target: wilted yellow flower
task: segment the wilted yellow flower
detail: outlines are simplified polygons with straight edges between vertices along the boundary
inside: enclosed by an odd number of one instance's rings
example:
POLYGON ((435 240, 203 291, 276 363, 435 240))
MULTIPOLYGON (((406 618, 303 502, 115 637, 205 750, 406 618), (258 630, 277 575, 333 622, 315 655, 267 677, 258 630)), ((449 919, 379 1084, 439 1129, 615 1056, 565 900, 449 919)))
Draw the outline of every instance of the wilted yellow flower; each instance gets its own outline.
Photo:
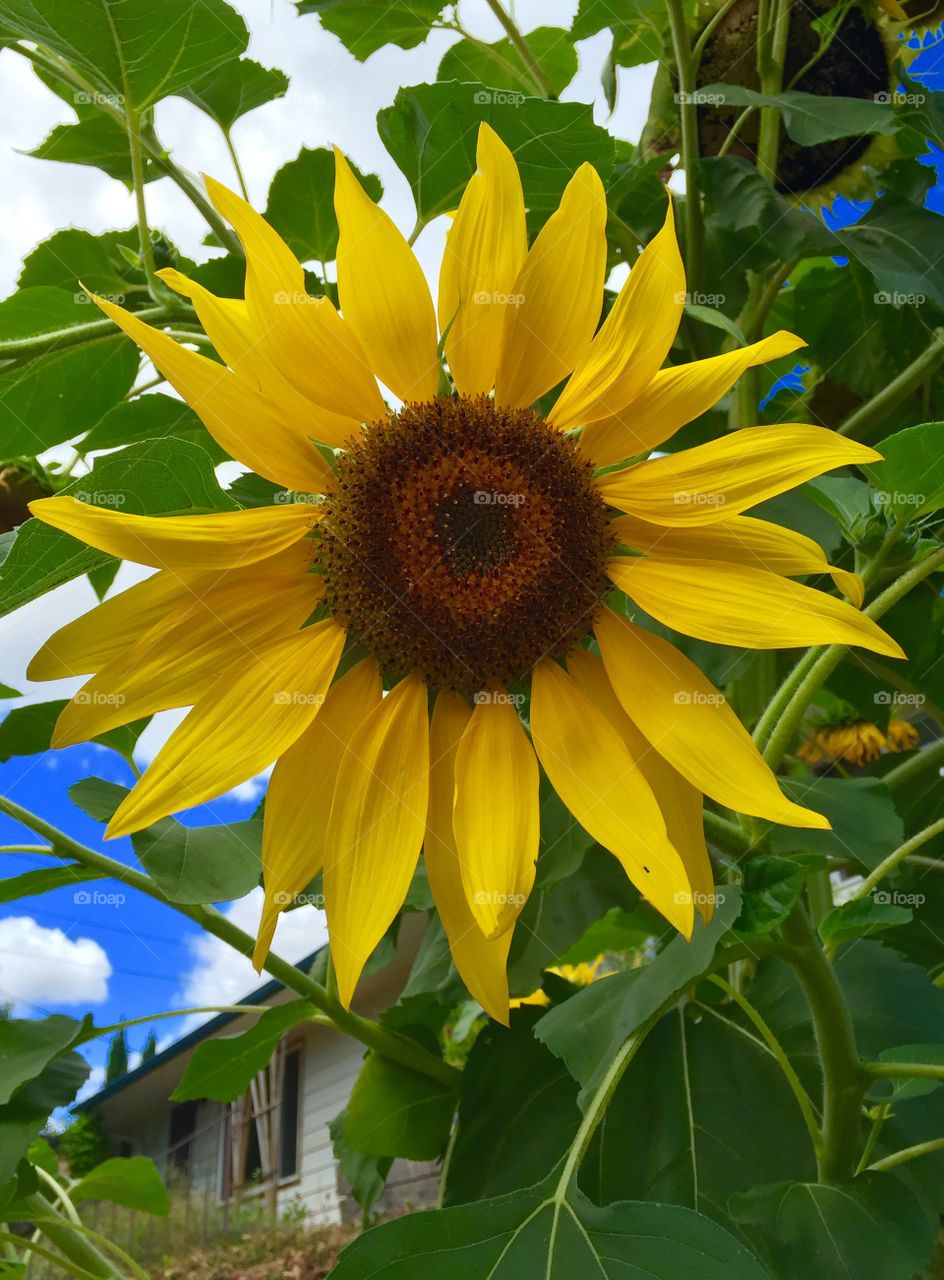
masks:
POLYGON ((218 796, 277 761, 266 798, 263 853, 266 900, 255 960, 264 963, 279 913, 320 869, 340 998, 349 1004, 363 966, 401 906, 421 853, 458 968, 473 995, 496 1018, 507 1017, 506 962, 512 927, 533 886, 539 839, 539 763, 565 805, 674 927, 690 935, 697 901, 710 913, 712 878, 701 822, 702 792, 730 808, 788 825, 828 827, 827 819, 788 800, 724 698, 677 648, 625 617, 619 592, 670 628, 702 639, 756 649, 846 642, 898 657, 901 649, 853 605, 789 580, 826 571, 858 606, 861 580, 829 565, 812 540, 743 512, 833 467, 875 461, 874 450, 814 426, 789 424, 743 430, 684 452, 645 461, 646 455, 723 396, 745 369, 794 351, 803 343, 784 331, 710 360, 663 369, 681 319, 686 287, 671 211, 600 325, 606 258, 604 186, 585 163, 529 248, 521 183, 511 151, 483 124, 477 164, 448 233, 436 311, 421 269, 405 239, 337 155, 338 311, 326 297, 308 297, 302 267, 274 230, 238 196, 208 180, 211 199, 240 235, 247 254, 246 299, 219 298, 175 270, 161 276, 191 301, 223 364, 196 353, 104 298, 97 304, 133 338, 232 456, 286 490, 269 507, 185 517, 140 517, 58 496, 32 505, 36 517, 112 554, 160 571, 57 633, 32 663, 34 679, 96 672, 58 721, 56 745, 74 743, 163 708, 194 705, 113 817, 107 835, 120 836, 218 796), (443 394, 438 331, 456 394, 443 394), (546 415, 533 406, 561 383, 564 388, 546 415), (518 711, 529 695, 528 729, 518 711))

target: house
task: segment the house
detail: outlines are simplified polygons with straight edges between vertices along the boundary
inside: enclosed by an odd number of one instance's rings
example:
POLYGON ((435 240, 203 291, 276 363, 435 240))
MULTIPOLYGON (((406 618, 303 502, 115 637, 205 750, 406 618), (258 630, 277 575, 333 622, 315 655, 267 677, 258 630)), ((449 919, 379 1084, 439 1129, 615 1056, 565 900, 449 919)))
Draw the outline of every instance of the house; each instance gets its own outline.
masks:
MULTIPOLYGON (((334 1158, 329 1124, 346 1106, 366 1052, 359 1042, 320 1025, 305 1022, 293 1028, 279 1044, 267 1068, 256 1077, 247 1093, 233 1104, 204 1101, 175 1103, 171 1098, 195 1050, 210 1038, 233 1037, 255 1025, 255 1015, 224 1014, 214 1017, 74 1108, 98 1117, 118 1154, 152 1157, 170 1187, 186 1196, 188 1211, 201 1217, 203 1236, 225 1229, 234 1210, 265 1206, 270 1217, 304 1213, 311 1226, 340 1223, 360 1214, 334 1158)), ((407 977, 418 943, 421 924, 415 916, 404 924, 396 957, 383 970, 362 980, 358 993, 357 1010, 369 1016, 393 1004, 407 977)), ((434 1165, 396 1161, 380 1209, 388 1210, 432 1204, 435 1200, 439 1172, 434 1165)), ((273 979, 250 993, 239 1004, 274 1006, 298 997, 273 979)), ((308 972, 318 952, 300 961, 297 968, 308 972)))

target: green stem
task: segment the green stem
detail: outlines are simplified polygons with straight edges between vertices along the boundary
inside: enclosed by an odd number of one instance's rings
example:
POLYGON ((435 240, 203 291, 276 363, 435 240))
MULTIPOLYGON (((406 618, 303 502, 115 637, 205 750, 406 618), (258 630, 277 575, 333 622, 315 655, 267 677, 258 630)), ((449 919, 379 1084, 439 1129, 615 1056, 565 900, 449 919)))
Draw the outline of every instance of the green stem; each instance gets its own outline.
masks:
POLYGON ((818 926, 821 921, 834 907, 830 874, 827 868, 812 872, 808 877, 806 884, 807 897, 811 916, 814 924, 818 926))
POLYGON ((499 0, 485 0, 488 6, 503 28, 510 42, 519 54, 540 95, 553 100, 556 96, 552 87, 524 36, 511 16, 505 9, 499 0))
POLYGON ((820 1155, 822 1139, 811 1101, 800 1081, 783 1047, 757 1009, 730 983, 718 974, 711 974, 709 980, 723 991, 739 1006, 755 1027, 779 1065, 796 1099, 818 1161, 820 1155))
MULTIPOLYGON (((114 321, 104 316, 99 319, 18 339, 0 340, 0 359, 21 357, 34 358, 51 350, 59 350, 81 344, 100 337, 109 338, 118 334, 114 321)), ((135 313, 137 318, 145 322, 159 324, 187 312, 188 308, 177 307, 172 310, 163 305, 143 309, 135 313)))
POLYGON ((724 0, 724 2, 715 12, 702 30, 695 43, 692 50, 692 70, 696 75, 707 43, 717 27, 739 0, 724 0))
POLYGON ((694 57, 689 39, 683 0, 666 0, 675 62, 677 72, 681 130, 681 157, 686 183, 685 208, 685 261, 687 286, 690 293, 696 293, 700 284, 703 231, 701 213, 698 168, 698 130, 694 57))
POLYGON ((889 855, 875 868, 852 895, 852 899, 863 898, 872 892, 874 888, 902 862, 936 836, 944 831, 944 819, 939 819, 917 833, 889 855))
POLYGON ((883 1103, 876 1107, 874 1111, 871 1128, 862 1154, 856 1168, 855 1173, 857 1177, 868 1165, 881 1131, 889 1112, 889 1104, 883 1103))
POLYGON ((878 1078, 916 1078, 938 1080, 944 1081, 944 1064, 873 1061, 864 1061, 862 1065, 863 1070, 871 1076, 878 1078))
POLYGON ((782 927, 782 935, 786 946, 779 954, 793 969, 804 991, 811 1013, 823 1076, 822 1141, 818 1162, 820 1181, 833 1184, 848 1181, 853 1176, 860 1129, 860 1107, 868 1081, 858 1061, 850 1013, 832 967, 824 955, 806 913, 799 907, 782 927))
MULTIPOLYGON (((783 698, 783 685, 762 719, 755 734, 755 739, 763 740, 763 733, 772 708, 776 708, 773 727, 763 752, 765 761, 775 771, 788 748, 811 701, 848 651, 848 645, 838 644, 810 650, 787 681, 792 691, 783 698)), ((944 547, 927 556, 900 576, 863 612, 873 620, 882 616, 917 585, 944 565, 944 547)))
POLYGON ((944 1149, 944 1138, 938 1138, 906 1148, 873 1163, 868 1167, 873 1171, 887 1171, 915 1158, 936 1152, 944 1149))
MULTIPOLYGON (((758 42, 758 67, 761 91, 764 95, 776 96, 781 92, 783 83, 783 71, 789 36, 791 0, 774 0, 773 24, 758 42)), ((758 171, 771 185, 775 185, 780 141, 781 121, 779 108, 775 106, 765 106, 761 108, 756 163, 758 171)))
POLYGON ((756 851, 756 847, 740 827, 705 808, 702 814, 707 840, 723 852, 733 857, 736 861, 756 851))
POLYGON ((223 129, 222 131, 229 156, 234 169, 243 199, 249 202, 249 194, 243 171, 232 138, 230 129, 223 129))
POLYGON ((944 328, 938 328, 933 331, 931 342, 922 353, 874 396, 859 407, 845 419, 838 429, 839 434, 858 440, 873 433, 873 428, 880 428, 887 423, 887 416, 900 402, 919 389, 929 375, 936 371, 944 359, 944 328))
MULTIPOLYGON (((97 1248, 81 1234, 75 1231, 72 1224, 67 1221, 43 1195, 38 1192, 24 1199, 24 1215, 27 1220, 42 1224, 43 1234, 61 1253, 66 1260, 74 1265, 82 1276, 92 1276, 99 1280, 113 1280, 121 1275, 97 1248)), ((27 1243, 20 1239, 19 1244, 27 1243)))
MULTIPOLYGON (((121 1280, 120 1275, 111 1268, 107 1272, 86 1270, 64 1250, 59 1255, 30 1239, 10 1232, 0 1231, 0 1243, 10 1249, 12 1255, 9 1260, 22 1264, 19 1253, 23 1250, 40 1258, 63 1271, 73 1280, 99 1280, 103 1277, 107 1280, 121 1280)), ((19 1268, 9 1274, 18 1275, 26 1274, 19 1268)))
MULTIPOLYGON (((139 133, 139 117, 128 105, 126 113, 126 123, 129 145, 141 260, 150 295, 155 302, 160 303, 166 294, 156 276, 153 248, 146 208, 144 168, 139 133)), ((125 89, 127 94, 127 81, 125 81, 125 89)))
MULTIPOLYGON (((417 1043, 337 1005, 332 1005, 325 987, 280 957, 270 953, 264 965, 265 969, 286 987, 315 1005, 336 1027, 381 1054, 451 1087, 457 1087, 460 1073, 417 1043)), ((49 840, 58 852, 140 891, 187 917, 251 960, 255 941, 214 907, 181 904, 168 899, 150 878, 82 844, 8 798, 0 795, 0 811, 49 840)))
POLYGON ((884 777, 885 785, 894 793, 930 772, 938 772, 944 765, 944 738, 941 738, 892 769, 884 777))
POLYGON ((80 1035, 75 1044, 81 1044, 128 1027, 147 1024, 160 1019, 208 1013, 256 1014, 260 1015, 266 1012, 270 1006, 262 1005, 218 1005, 176 1009, 163 1011, 101 1027, 96 1026, 86 1035, 80 1035))

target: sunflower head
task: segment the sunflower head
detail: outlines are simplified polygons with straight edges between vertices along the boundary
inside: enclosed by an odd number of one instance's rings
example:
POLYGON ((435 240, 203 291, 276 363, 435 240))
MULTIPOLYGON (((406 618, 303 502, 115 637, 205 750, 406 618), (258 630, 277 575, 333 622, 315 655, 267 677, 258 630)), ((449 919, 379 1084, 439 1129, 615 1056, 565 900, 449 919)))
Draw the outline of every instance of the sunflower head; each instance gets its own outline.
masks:
POLYGON ((68 745, 169 706, 192 708, 114 816, 109 837, 136 831, 175 810, 205 803, 272 766, 262 835, 265 902, 254 959, 263 963, 280 914, 320 871, 340 999, 349 1004, 363 966, 401 908, 421 854, 458 971, 485 1010, 508 1018, 507 959, 513 927, 533 887, 541 836, 541 779, 671 925, 687 936, 713 911, 713 875, 702 824, 702 798, 785 825, 828 827, 827 819, 788 800, 721 693, 667 640, 633 619, 642 610, 669 630, 728 645, 859 644, 892 657, 902 652, 859 608, 863 587, 856 575, 830 566, 818 543, 744 512, 831 468, 876 460, 875 451, 823 429, 795 423, 743 430, 687 451, 649 459, 681 426, 709 410, 747 368, 795 351, 803 342, 783 331, 698 364, 667 366, 683 311, 686 284, 671 210, 603 320, 606 199, 600 176, 584 163, 567 183, 558 207, 529 245, 522 188, 513 153, 483 124, 472 175, 448 232, 437 306, 407 241, 337 155, 338 308, 306 293, 303 266, 251 206, 209 179, 208 191, 247 249, 246 298, 219 298, 177 271, 162 271, 164 282, 189 297, 220 358, 212 361, 102 298, 97 304, 133 338, 234 459, 283 488, 272 506, 185 517, 133 516, 59 497, 32 504, 35 516, 103 550, 159 571, 56 634, 31 664, 34 679, 93 673, 58 721, 56 744, 68 745), (792 581, 829 572, 847 601, 792 581))

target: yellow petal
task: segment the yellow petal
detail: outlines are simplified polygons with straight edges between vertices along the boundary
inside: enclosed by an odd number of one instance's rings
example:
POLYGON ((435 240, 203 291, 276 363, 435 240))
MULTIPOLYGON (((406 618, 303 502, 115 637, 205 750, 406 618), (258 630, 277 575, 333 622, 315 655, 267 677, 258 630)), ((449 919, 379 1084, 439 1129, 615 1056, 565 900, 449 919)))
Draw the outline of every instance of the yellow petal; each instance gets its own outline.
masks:
POLYGON ((144 323, 131 313, 92 294, 93 300, 141 349, 202 420, 213 438, 234 458, 274 483, 305 492, 321 492, 331 472, 305 432, 289 424, 273 404, 244 378, 207 357, 185 348, 164 332, 144 323))
POLYGON ((367 196, 343 155, 336 149, 335 206, 340 232, 337 254, 338 293, 343 317, 358 338, 377 377, 405 402, 433 400, 438 390, 439 368, 435 315, 425 276, 409 245, 390 217, 367 196))
POLYGON ((595 631, 608 677, 621 704, 645 737, 672 766, 702 792, 732 809, 790 826, 829 829, 826 817, 792 803, 781 793, 775 777, 720 692, 708 681, 701 671, 668 642, 605 609, 597 620, 595 631))
POLYGON ((526 902, 534 881, 540 829, 538 790, 539 772, 536 757, 509 695, 494 693, 481 696, 464 731, 456 756, 453 826, 463 883, 472 915, 488 938, 510 929, 526 902))
POLYGON ((262 852, 265 900, 252 962, 261 970, 269 951, 278 916, 322 869, 325 861, 327 826, 339 768, 348 743, 364 719, 380 704, 383 692, 379 669, 372 659, 364 659, 331 687, 315 720, 277 762, 266 793, 262 852))
POLYGON ((269 400, 289 430, 304 441, 315 439, 332 447, 343 447, 359 429, 360 420, 331 412, 297 390, 277 369, 277 344, 271 341, 270 332, 253 323, 247 303, 243 300, 218 297, 177 270, 167 268, 156 273, 172 289, 191 300, 203 327, 218 353, 230 368, 248 381, 269 400))
POLYGON ((319 518, 319 508, 308 502, 203 515, 156 517, 124 514, 113 508, 97 507, 65 495, 34 501, 29 507, 34 517, 112 556, 159 568, 186 570, 228 569, 264 560, 305 537, 319 518))
POLYGON ((463 395, 490 393, 495 381, 503 317, 514 296, 514 285, 528 252, 523 192, 514 156, 488 124, 480 124, 477 145, 477 172, 468 183, 446 240, 440 274, 438 308, 440 330, 446 334, 445 351, 456 388, 463 395))
POLYGON ((608 504, 659 525, 704 525, 726 520, 767 499, 834 468, 880 460, 882 456, 869 447, 842 437, 832 430, 809 425, 789 424, 747 428, 682 452, 653 459, 626 469, 608 473, 598 479, 600 493, 608 504))
POLYGON ((495 391, 496 402, 503 407, 520 407, 533 403, 571 373, 586 353, 600 318, 606 255, 606 199, 601 181, 593 167, 585 162, 568 183, 559 206, 538 235, 515 282, 513 293, 521 301, 505 310, 495 391))
POLYGON ((706 923, 712 918, 715 903, 714 878, 704 833, 702 795, 653 748, 626 713, 617 699, 600 658, 584 649, 577 649, 568 657, 568 668, 576 683, 594 702, 616 728, 625 741, 630 753, 649 785, 661 810, 669 840, 680 856, 687 872, 695 906, 706 923))
POLYGON ((268 223, 246 201, 208 177, 206 186, 216 209, 233 225, 244 247, 247 256, 246 301, 253 320, 283 376, 316 403, 337 414, 368 423, 384 417, 385 408, 365 353, 352 330, 341 319, 329 299, 308 297, 303 271, 293 253, 268 223))
POLYGON ((631 881, 661 914, 687 937, 691 936, 694 918, 692 889, 682 860, 667 838, 665 823, 653 793, 620 734, 594 702, 558 664, 544 658, 532 673, 531 731, 535 749, 553 788, 580 825, 596 840, 616 856, 631 881))
POLYGON ((324 893, 332 955, 342 1004, 348 1008, 364 965, 400 909, 417 864, 425 832, 429 785, 429 732, 426 685, 413 674, 400 682, 353 732, 339 769, 325 844, 324 893))
POLYGON ((798 532, 749 516, 736 516, 721 523, 705 526, 669 526, 651 524, 635 516, 625 515, 613 520, 611 528, 621 541, 635 550, 660 559, 686 560, 707 559, 762 569, 786 576, 829 573, 837 586, 860 608, 864 598, 864 584, 857 574, 830 566, 820 545, 812 539, 798 532))
POLYGON ((647 612, 678 632, 718 643, 754 649, 803 647, 821 644, 856 645, 887 656, 905 657, 903 650, 874 621, 843 600, 763 570, 705 560, 665 560, 650 556, 613 558, 607 563, 611 580, 647 612))
POLYGON ((607 317, 552 410, 548 420, 562 430, 606 418, 623 409, 643 392, 663 363, 675 339, 685 302, 685 276, 675 232, 672 204, 670 200, 664 226, 639 256, 607 317))
POLYGON ((598 467, 607 466, 652 450, 670 438, 682 426, 709 410, 728 392, 745 370, 789 354, 805 345, 802 340, 785 331, 780 331, 763 340, 728 353, 658 371, 626 407, 587 426, 580 437, 580 448, 598 467))
POLYGON ((344 644, 345 632, 331 619, 257 649, 253 654, 240 657, 210 686, 161 749, 153 762, 120 806, 105 833, 110 839, 139 830, 168 814, 205 803, 264 771, 303 733, 317 713, 333 677, 344 644))
POLYGON ((92 739, 116 727, 162 710, 192 705, 232 663, 249 658, 258 648, 297 631, 313 613, 324 587, 317 577, 299 569, 277 572, 273 558, 262 565, 225 573, 177 603, 160 621, 99 670, 66 705, 58 719, 51 744, 57 748, 92 739))
POLYGON ((494 939, 487 938, 474 919, 466 897, 453 830, 453 805, 455 789, 455 762, 458 745, 472 713, 466 701, 454 692, 443 690, 438 695, 431 720, 430 735, 431 766, 429 807, 424 852, 424 861, 431 889, 457 971, 471 994, 492 1018, 507 1025, 509 1002, 506 966, 513 930, 509 929, 494 939))

